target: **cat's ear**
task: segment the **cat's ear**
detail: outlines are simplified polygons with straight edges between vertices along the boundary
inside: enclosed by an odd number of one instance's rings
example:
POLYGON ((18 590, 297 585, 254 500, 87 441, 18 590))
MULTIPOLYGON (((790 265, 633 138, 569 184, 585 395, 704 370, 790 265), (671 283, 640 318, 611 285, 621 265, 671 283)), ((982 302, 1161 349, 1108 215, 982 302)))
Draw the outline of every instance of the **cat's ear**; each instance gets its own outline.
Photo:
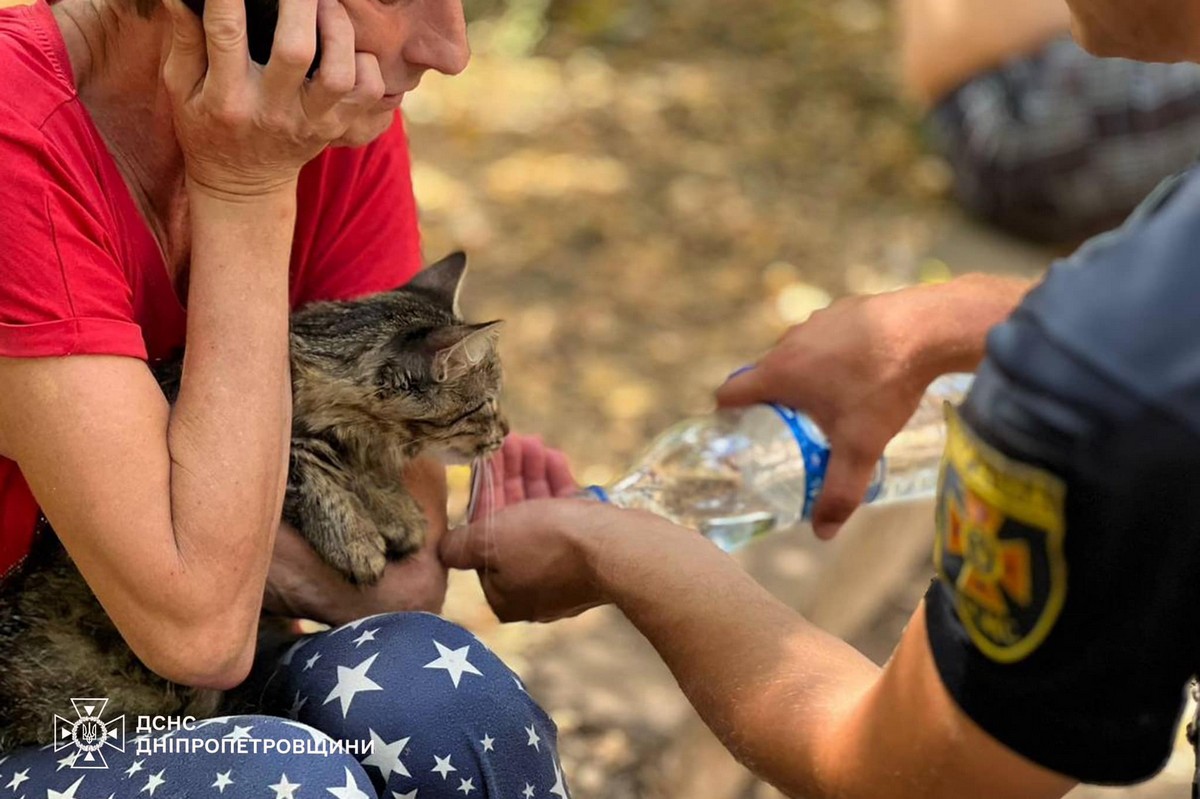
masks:
POLYGON ((467 265, 466 255, 462 252, 455 252, 420 271, 404 288, 421 290, 431 295, 436 302, 452 312, 456 317, 460 316, 458 300, 467 265))
POLYGON ((494 352, 498 331, 503 322, 498 320, 491 322, 442 328, 431 333, 429 340, 434 348, 432 377, 439 383, 455 380, 462 377, 476 367, 494 352))

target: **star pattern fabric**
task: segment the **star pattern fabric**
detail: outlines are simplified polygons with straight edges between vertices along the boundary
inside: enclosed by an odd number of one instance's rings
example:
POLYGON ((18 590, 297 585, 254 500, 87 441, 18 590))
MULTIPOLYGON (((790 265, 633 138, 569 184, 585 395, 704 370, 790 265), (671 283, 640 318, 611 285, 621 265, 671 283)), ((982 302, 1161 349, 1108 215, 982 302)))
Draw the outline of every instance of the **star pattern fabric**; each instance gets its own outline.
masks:
POLYGON ((248 694, 258 698, 257 715, 239 715, 203 720, 192 729, 139 737, 143 746, 156 740, 204 739, 227 745, 226 751, 138 752, 134 736, 127 737, 125 751, 107 755, 109 768, 83 771, 74 767, 79 755, 69 749, 29 748, 0 753, 0 799, 194 799, 253 796, 275 799, 330 796, 340 799, 433 799, 438 796, 570 799, 556 751, 556 730, 551 720, 526 692, 520 680, 473 635, 430 613, 381 614, 307 637, 288 648, 270 673, 254 673, 248 694), (335 741, 360 743, 358 754, 334 751, 322 754, 257 750, 239 754, 237 745, 270 740, 321 746, 335 741))

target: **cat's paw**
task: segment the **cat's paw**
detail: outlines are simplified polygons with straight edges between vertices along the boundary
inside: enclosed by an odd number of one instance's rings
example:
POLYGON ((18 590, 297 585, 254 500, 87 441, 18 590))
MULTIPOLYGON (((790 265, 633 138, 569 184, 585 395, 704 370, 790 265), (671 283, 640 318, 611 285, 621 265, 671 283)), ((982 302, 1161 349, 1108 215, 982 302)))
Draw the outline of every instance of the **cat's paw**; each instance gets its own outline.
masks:
POLYGON ((382 575, 388 561, 386 553, 387 549, 386 543, 382 537, 377 535, 361 535, 355 537, 336 550, 322 553, 326 562, 341 573, 352 583, 362 585, 371 585, 377 582, 382 575))
POLYGON ((395 561, 411 555, 418 551, 425 544, 427 529, 427 522, 423 515, 402 524, 382 526, 380 532, 386 544, 387 555, 395 561))

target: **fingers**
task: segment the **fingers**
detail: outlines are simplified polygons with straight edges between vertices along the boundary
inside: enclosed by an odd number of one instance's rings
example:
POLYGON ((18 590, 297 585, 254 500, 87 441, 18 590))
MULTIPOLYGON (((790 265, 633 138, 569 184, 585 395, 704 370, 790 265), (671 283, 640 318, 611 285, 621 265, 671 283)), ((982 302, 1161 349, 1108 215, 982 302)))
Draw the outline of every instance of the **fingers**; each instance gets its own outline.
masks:
POLYGON ((880 453, 872 453, 861 447, 845 441, 831 443, 831 452, 824 484, 812 517, 814 531, 819 538, 828 540, 834 537, 848 518, 863 502, 880 453))
POLYGON ((716 399, 719 407, 738 407, 767 401, 770 387, 766 373, 760 364, 760 366, 736 373, 716 390, 716 399))
POLYGON ((208 71, 205 80, 206 88, 210 86, 218 96, 232 98, 243 87, 250 65, 246 28, 246 18, 243 0, 206 0, 203 19, 203 29, 208 61, 208 71))
POLYGON ((163 66, 164 85, 177 102, 191 97, 196 91, 204 76, 207 66, 207 56, 202 21, 179 0, 163 0, 172 22, 172 31, 168 53, 163 66))
MULTIPOLYGON (((305 81, 307 73, 315 56, 318 24, 318 0, 280 0, 278 18, 269 59, 263 71, 263 85, 267 97, 287 102, 292 100, 294 94, 305 81)), ((333 2, 344 18, 345 12, 337 3, 333 2)), ((331 0, 322 0, 322 5, 328 5, 331 0)))
POLYGON ((355 52, 354 56, 355 68, 355 83, 353 89, 342 99, 342 104, 350 108, 368 108, 376 104, 383 97, 386 90, 378 60, 374 54, 361 52, 355 52))
POLYGON ((504 462, 503 499, 506 505, 516 504, 525 500, 523 468, 523 448, 521 444, 520 436, 510 435, 506 440, 501 452, 504 462))
POLYGON ((312 116, 324 113, 336 105, 354 90, 357 84, 354 30, 348 14, 337 0, 320 0, 317 7, 317 23, 321 39, 321 59, 319 67, 311 81, 306 84, 306 108, 312 116))
POLYGON ((551 495, 555 497, 567 497, 576 495, 579 490, 579 485, 571 471, 565 455, 559 450, 550 449, 546 455, 546 471, 551 495))
POLYGON ((524 470, 524 491, 527 499, 542 499, 551 497, 551 493, 546 474, 546 448, 541 439, 535 436, 523 438, 522 443, 524 470))

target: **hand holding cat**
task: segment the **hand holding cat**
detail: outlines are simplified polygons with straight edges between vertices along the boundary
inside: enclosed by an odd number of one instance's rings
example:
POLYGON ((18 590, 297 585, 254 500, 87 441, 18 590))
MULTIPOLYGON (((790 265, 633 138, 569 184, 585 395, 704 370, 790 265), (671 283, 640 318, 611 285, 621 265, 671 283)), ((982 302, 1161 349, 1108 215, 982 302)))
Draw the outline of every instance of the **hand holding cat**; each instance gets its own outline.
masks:
POLYGON ((163 80, 172 101, 177 136, 185 157, 190 183, 224 197, 249 197, 289 189, 302 166, 345 132, 358 117, 375 112, 386 88, 375 56, 355 52, 353 24, 338 0, 282 0, 271 57, 264 67, 250 61, 243 0, 207 0, 203 22, 179 0, 164 0, 174 26, 169 51, 162 68, 163 80), (318 23, 322 48, 321 67, 310 82, 305 76, 316 51, 318 23))
POLYGON ((445 599, 447 570, 439 556, 439 545, 447 526, 445 470, 441 464, 429 459, 418 459, 407 467, 404 485, 425 511, 428 523, 427 538, 423 548, 408 558, 388 563, 380 580, 372 586, 353 586, 324 562, 297 531, 285 525, 280 528, 268 577, 264 606, 267 612, 337 625, 378 613, 416 610, 439 612, 445 599))

